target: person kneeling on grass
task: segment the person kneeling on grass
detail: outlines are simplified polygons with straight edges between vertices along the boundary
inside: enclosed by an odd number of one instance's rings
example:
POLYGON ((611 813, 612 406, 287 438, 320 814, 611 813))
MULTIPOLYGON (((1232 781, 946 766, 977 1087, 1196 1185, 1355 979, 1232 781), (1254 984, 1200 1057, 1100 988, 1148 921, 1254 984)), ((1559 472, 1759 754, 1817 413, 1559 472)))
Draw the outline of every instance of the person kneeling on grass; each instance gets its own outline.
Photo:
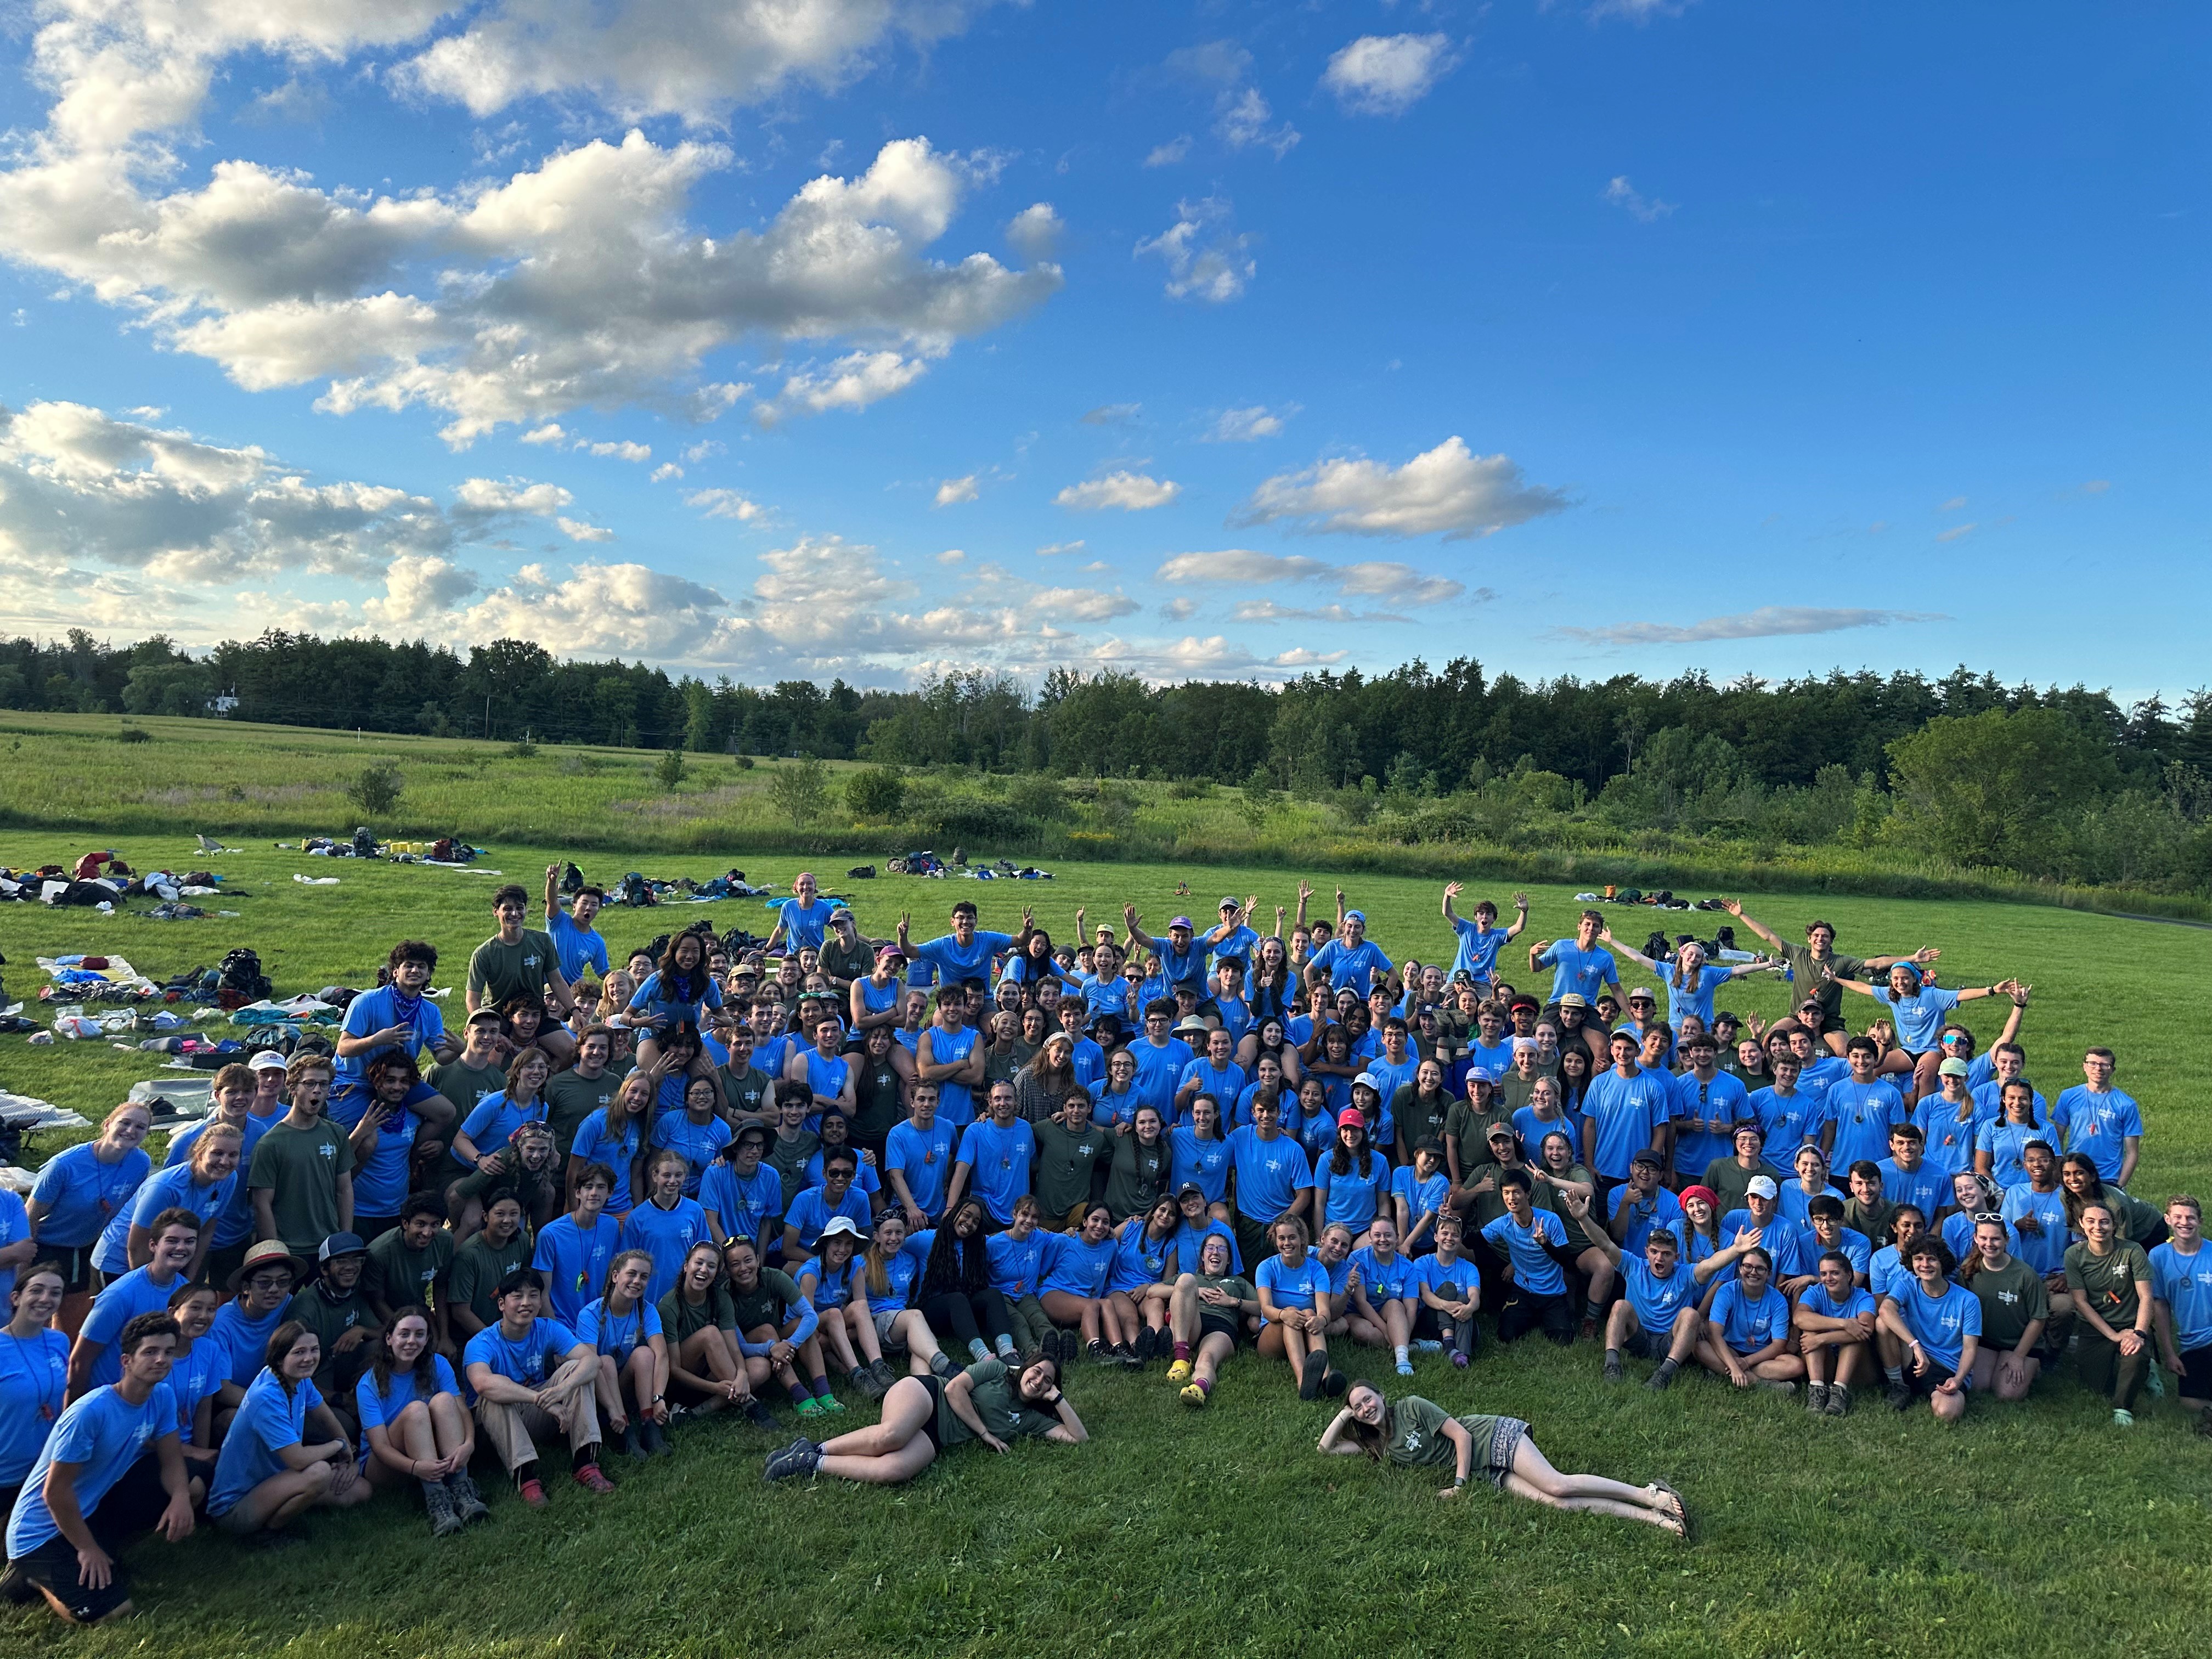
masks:
POLYGON ((1608 1383, 1623 1380, 1622 1352, 1641 1358, 1656 1357, 1661 1363, 1645 1386, 1664 1391, 1696 1348, 1704 1322, 1698 1306, 1699 1287, 1754 1246, 1749 1237, 1706 1256, 1685 1273, 1680 1261, 1680 1241, 1673 1227, 1656 1226, 1646 1236, 1642 1260, 1626 1259, 1620 1247, 1595 1219, 1593 1200, 1577 1194, 1562 1194, 1562 1200, 1590 1241, 1620 1273, 1624 1297, 1613 1304, 1607 1321, 1602 1376, 1608 1383))
POLYGON ((658 1310, 644 1297, 653 1268, 650 1253, 635 1249, 618 1253, 609 1265, 601 1297, 585 1306, 574 1328, 580 1342, 593 1347, 599 1359, 594 1394, 608 1428, 621 1433, 623 1449, 636 1461, 670 1451, 664 1430, 671 1414, 666 1399, 671 1365, 658 1310))
POLYGON ((535 1269, 521 1268, 507 1275, 498 1288, 499 1320, 470 1339, 464 1353, 465 1376, 477 1395, 477 1421, 531 1509, 544 1509, 549 1502, 540 1478, 536 1437, 559 1432, 570 1444, 574 1480, 590 1491, 602 1494, 614 1490, 599 1467, 600 1434, 594 1395, 599 1355, 558 1321, 540 1316, 544 1296, 543 1277, 535 1269))
POLYGON ((1457 1498, 1478 1469, 1498 1490, 1554 1508, 1607 1514, 1658 1526, 1686 1538, 1689 1518, 1682 1498, 1672 1486, 1661 1481, 1639 1488, 1599 1476, 1565 1474, 1555 1469, 1534 1443, 1527 1422, 1509 1417, 1471 1414, 1455 1417, 1420 1396, 1408 1395, 1391 1403, 1374 1384, 1361 1379, 1352 1383, 1345 1403, 1321 1438, 1318 1449, 1327 1455, 1365 1456, 1401 1467, 1453 1471, 1451 1484, 1439 1490, 1439 1498, 1457 1498))
POLYGON ((933 1375, 899 1378, 884 1396, 880 1422, 821 1443, 803 1437, 769 1457, 764 1478, 775 1480, 824 1474, 872 1484, 896 1485, 912 1480, 933 1462, 939 1451, 974 1439, 1003 1454, 1014 1438, 1036 1436, 1064 1444, 1083 1444, 1089 1434, 1060 1388, 1057 1361, 1039 1358, 1016 1374, 994 1358, 942 1378, 933 1375))
POLYGON ((273 1334, 266 1352, 266 1365, 250 1387, 226 1437, 207 1502, 208 1516, 228 1532, 242 1534, 279 1530, 299 1515, 318 1504, 344 1509, 365 1501, 373 1494, 343 1426, 312 1381, 321 1360, 321 1340, 308 1326, 289 1319, 273 1334), (304 1438, 310 1426, 321 1438, 311 1443, 304 1438))
POLYGON ((1791 1310, 1790 1303, 1771 1282, 1773 1259, 1763 1245, 1747 1248, 1738 1259, 1736 1274, 1719 1287, 1705 1320, 1698 1350, 1698 1361, 1709 1370, 1724 1376, 1739 1390, 1754 1386, 1784 1394, 1794 1392, 1796 1379, 1805 1374, 1805 1362, 1791 1350, 1791 1310))
POLYGON ((359 1455, 362 1473, 374 1487, 398 1486, 410 1480, 420 1483, 434 1535, 447 1534, 489 1513, 467 1472, 475 1448, 474 1425, 459 1395, 455 1376, 448 1360, 432 1347, 430 1315, 419 1304, 398 1307, 379 1336, 376 1354, 355 1389, 363 1437, 359 1455))
POLYGON ((1928 1396, 1933 1414, 1941 1421, 1954 1421, 1964 1415, 1982 1330, 1981 1304, 1972 1292, 1949 1281, 1954 1263, 1948 1248, 1935 1235, 1924 1233, 1913 1238, 1902 1255, 1910 1276, 1893 1279, 1880 1305, 1879 1323, 1901 1347, 1901 1365, 1889 1370, 1888 1404, 1899 1412, 1908 1410, 1916 1396, 1928 1396))
POLYGON ((174 1544, 193 1530, 193 1495, 176 1431, 176 1407, 167 1382, 179 1330, 167 1313, 146 1313, 128 1321, 116 1337, 122 1371, 115 1384, 94 1387, 64 1408, 23 1481, 4 1534, 8 1565, 0 1591, 11 1601, 41 1594, 58 1615, 71 1624, 100 1623, 135 1613, 124 1571, 113 1559, 124 1539, 153 1526, 174 1544))
POLYGON ((1540 1325, 1547 1340, 1563 1347, 1575 1340, 1576 1322, 1565 1275, 1553 1252, 1565 1250, 1568 1240, 1559 1217, 1550 1210, 1534 1208, 1532 1176, 1523 1169, 1509 1169, 1498 1177, 1500 1194, 1507 1212, 1481 1228, 1481 1236, 1499 1255, 1507 1259, 1513 1288, 1499 1313, 1498 1340, 1510 1344, 1540 1325))
POLYGON ((2150 1336, 2154 1310, 2152 1273, 2148 1255, 2141 1244, 2119 1236, 2114 1208, 2101 1201, 2085 1205, 2078 1215, 2083 1239, 2065 1249, 2063 1262, 2069 1291, 2086 1328, 2080 1332, 2079 1374, 2084 1385, 2107 1397, 2115 1427, 2133 1426, 2133 1405, 2154 1361, 2150 1336))
POLYGON ((1167 1374, 1170 1383, 1182 1383, 1178 1397, 1188 1406, 1201 1408, 1207 1403, 1222 1364, 1233 1354, 1242 1336, 1261 1311, 1256 1291, 1248 1280, 1231 1273, 1231 1241, 1224 1232, 1204 1235, 1195 1270, 1180 1274, 1170 1295, 1170 1316, 1175 1359, 1167 1374))
POLYGON ((1838 1417, 1849 1414, 1852 1383, 1869 1365, 1869 1346, 1877 1319, 1877 1304, 1870 1293, 1856 1285, 1850 1258, 1840 1249, 1826 1250, 1816 1264, 1817 1282, 1801 1294, 1792 1317, 1808 1377, 1807 1411, 1838 1417))

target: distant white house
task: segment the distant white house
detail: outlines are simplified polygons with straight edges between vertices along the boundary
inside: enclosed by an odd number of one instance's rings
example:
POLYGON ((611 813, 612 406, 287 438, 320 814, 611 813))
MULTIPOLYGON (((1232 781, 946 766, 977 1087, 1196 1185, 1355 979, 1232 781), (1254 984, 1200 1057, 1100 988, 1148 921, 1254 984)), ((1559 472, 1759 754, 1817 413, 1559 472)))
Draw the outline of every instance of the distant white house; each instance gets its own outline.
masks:
POLYGON ((235 710, 240 704, 234 686, 230 690, 216 696, 209 700, 208 708, 210 713, 218 717, 226 716, 235 710))

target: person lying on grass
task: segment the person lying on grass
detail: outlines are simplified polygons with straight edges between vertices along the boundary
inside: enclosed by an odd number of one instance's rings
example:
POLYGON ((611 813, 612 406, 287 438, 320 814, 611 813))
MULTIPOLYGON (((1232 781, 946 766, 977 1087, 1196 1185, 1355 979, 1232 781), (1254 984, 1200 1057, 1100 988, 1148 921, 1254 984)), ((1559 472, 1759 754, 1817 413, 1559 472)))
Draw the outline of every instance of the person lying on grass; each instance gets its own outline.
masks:
POLYGON ((1060 1388, 1058 1362, 1041 1357, 1015 1374, 997 1358, 981 1361, 946 1377, 926 1376, 900 1377, 884 1395, 879 1423, 821 1443, 802 1437, 768 1458, 764 1479, 774 1481, 824 1474, 871 1484, 897 1485, 914 1479, 934 1461, 939 1452, 974 1440, 1003 1454, 1018 1437, 1038 1437, 1063 1444, 1080 1444, 1088 1439, 1087 1430, 1060 1388))
POLYGON ((1661 1481, 1638 1488, 1601 1476, 1562 1474, 1555 1469, 1533 1442, 1527 1422, 1511 1417, 1474 1414, 1454 1416, 1423 1397, 1407 1395, 1391 1403, 1376 1385, 1363 1379, 1352 1382, 1343 1406, 1323 1433, 1317 1449, 1325 1455, 1364 1456, 1404 1468, 1451 1470, 1451 1482, 1438 1492, 1440 1498, 1457 1498, 1478 1471, 1498 1490, 1558 1509, 1607 1514, 1659 1527, 1686 1538, 1689 1522, 1686 1503, 1672 1486, 1661 1481))

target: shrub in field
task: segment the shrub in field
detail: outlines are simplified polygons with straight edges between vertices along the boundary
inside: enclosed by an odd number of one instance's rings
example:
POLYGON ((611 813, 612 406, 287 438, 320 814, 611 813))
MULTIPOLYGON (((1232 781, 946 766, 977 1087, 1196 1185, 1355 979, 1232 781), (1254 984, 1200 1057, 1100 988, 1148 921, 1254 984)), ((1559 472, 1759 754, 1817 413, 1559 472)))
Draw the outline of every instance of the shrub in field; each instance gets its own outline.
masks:
POLYGON ((769 786, 770 797, 779 809, 797 827, 805 828, 822 818, 829 805, 828 771, 822 763, 810 757, 779 767, 769 786))
POLYGON ((906 799, 906 780, 896 769, 888 767, 872 767, 855 772, 847 779, 844 793, 847 807, 857 820, 881 823, 897 818, 906 799))
POLYGON ((1017 812, 1045 822, 1060 821, 1069 817, 1069 803, 1066 790, 1060 780, 1045 775, 1028 775, 1016 781, 1007 800, 1017 812))
POLYGON ((398 805, 404 786, 403 775, 396 766, 389 763, 377 763, 364 769, 346 785, 345 796, 365 817, 376 817, 389 815, 398 805))
POLYGON ((665 752, 654 769, 654 776, 665 789, 673 792, 681 784, 687 774, 686 763, 682 750, 672 749, 665 752))

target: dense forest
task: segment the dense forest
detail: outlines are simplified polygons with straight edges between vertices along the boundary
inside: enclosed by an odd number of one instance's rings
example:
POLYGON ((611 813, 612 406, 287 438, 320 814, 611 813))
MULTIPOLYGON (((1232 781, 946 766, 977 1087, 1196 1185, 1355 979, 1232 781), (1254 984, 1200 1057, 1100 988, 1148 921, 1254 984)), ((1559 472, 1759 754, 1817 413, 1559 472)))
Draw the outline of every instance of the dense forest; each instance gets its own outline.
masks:
POLYGON ((878 767, 1222 783, 1243 791, 1256 813, 1273 793, 1332 805, 1348 827, 1398 840, 1527 842, 1571 825, 1776 847, 1892 846, 2041 880, 2212 892, 2212 692, 2192 691, 2177 708, 2156 697, 2124 708, 2101 690, 2002 684, 1990 674, 1842 673, 1774 683, 1688 674, 1662 684, 1632 676, 1530 682, 1457 659, 1438 672, 1417 660, 1384 674, 1319 672, 1277 686, 1225 682, 1154 685, 1128 675, 1052 672, 1037 689, 980 671, 935 677, 905 692, 787 680, 766 688, 670 674, 641 663, 562 661, 531 642, 503 639, 470 649, 275 632, 192 657, 163 637, 115 647, 75 629, 63 641, 0 642, 0 707, 131 714, 231 714, 239 720, 368 731, 875 763, 878 767))

